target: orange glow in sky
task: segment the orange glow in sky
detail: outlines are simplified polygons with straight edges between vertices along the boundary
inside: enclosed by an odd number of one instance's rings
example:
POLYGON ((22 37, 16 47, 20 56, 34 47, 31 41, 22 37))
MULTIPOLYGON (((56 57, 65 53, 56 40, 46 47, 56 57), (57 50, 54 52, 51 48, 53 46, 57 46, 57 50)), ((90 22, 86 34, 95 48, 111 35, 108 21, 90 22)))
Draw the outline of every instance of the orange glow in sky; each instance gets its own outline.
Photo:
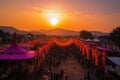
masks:
POLYGON ((79 31, 85 29, 83 30, 95 31, 99 31, 108 32, 112 31, 112 29, 120 25, 120 5, 120 0, 91 0, 93 1, 89 0, 53 0, 0 0, 0 26, 4 25, 5 26, 12 26, 18 29, 23 30, 29 31, 30 30, 49 30, 55 28, 60 28, 70 30, 79 31))
POLYGON ((56 12, 51 10, 50 10, 43 12, 44 15, 42 16, 46 16, 46 20, 48 20, 50 24, 54 27, 58 26, 57 25, 60 21, 61 17, 64 17, 60 15, 62 14, 60 12, 56 12))

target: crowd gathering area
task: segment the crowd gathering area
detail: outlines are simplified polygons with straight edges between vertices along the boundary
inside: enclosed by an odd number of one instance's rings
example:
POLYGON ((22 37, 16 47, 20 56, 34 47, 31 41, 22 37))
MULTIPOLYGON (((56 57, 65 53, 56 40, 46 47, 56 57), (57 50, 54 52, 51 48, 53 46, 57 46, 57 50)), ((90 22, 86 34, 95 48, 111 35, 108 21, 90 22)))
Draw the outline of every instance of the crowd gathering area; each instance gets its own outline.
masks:
POLYGON ((120 80, 120 53, 117 51, 107 48, 100 46, 97 41, 97 43, 93 42, 89 42, 82 40, 76 39, 70 38, 72 39, 56 39, 56 38, 48 40, 41 39, 31 40, 24 42, 17 42, 17 38, 15 33, 14 35, 13 42, 11 45, 4 48, 1 47, 0 54, 0 80, 120 80))

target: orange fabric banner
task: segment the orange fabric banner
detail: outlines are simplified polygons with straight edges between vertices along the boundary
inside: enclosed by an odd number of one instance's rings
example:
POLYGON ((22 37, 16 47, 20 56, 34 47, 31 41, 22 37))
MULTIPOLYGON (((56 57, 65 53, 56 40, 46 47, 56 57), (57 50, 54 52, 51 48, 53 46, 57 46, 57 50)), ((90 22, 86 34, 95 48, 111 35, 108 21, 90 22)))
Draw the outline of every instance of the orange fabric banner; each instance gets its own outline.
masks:
POLYGON ((102 64, 104 68, 106 65, 106 52, 104 50, 102 53, 102 64))
POLYGON ((95 53, 95 65, 98 66, 98 58, 99 54, 98 56, 98 50, 96 48, 95 53))

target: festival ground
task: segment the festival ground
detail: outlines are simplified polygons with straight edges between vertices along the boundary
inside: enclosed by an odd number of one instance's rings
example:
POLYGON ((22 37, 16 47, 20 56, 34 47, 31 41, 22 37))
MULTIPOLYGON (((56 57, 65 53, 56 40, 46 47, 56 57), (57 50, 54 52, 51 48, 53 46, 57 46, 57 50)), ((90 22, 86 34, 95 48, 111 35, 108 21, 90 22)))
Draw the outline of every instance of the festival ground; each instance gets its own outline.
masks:
MULTIPOLYGON (((70 56, 67 60, 66 58, 66 61, 61 63, 57 68, 52 66, 51 69, 52 69, 52 73, 54 73, 59 74, 62 68, 64 70, 64 74, 61 80, 80 80, 84 80, 86 73, 87 75, 87 70, 83 68, 82 67, 77 61, 75 58, 71 57, 70 56), (67 75, 67 79, 66 78, 67 75)), ((28 78, 25 79, 30 80, 42 80, 40 79, 44 80, 43 76, 44 78, 44 74, 42 77, 39 73, 35 73, 37 74, 33 74, 26 77, 28 78)), ((48 78, 48 79, 45 80, 52 80, 50 74, 48 78)))
POLYGON ((87 71, 84 69, 82 67, 77 61, 77 60, 73 58, 69 58, 59 66, 61 67, 59 68, 57 68, 55 72, 57 71, 58 73, 62 67, 64 71, 64 75, 62 79, 63 80, 67 80, 65 78, 67 75, 68 79, 69 80, 84 80, 84 77, 87 71))

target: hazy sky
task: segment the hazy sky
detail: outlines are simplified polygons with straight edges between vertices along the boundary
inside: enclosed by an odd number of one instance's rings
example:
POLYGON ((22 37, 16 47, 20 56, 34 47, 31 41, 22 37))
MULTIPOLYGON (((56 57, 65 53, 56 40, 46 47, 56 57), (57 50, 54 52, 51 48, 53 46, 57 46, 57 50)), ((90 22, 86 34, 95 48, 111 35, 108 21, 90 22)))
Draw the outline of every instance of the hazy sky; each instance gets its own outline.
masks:
POLYGON ((17 29, 26 30, 33 30, 48 29, 46 30, 52 29, 52 27, 49 22, 47 18, 42 14, 46 11, 51 11, 53 10, 61 14, 61 18, 60 22, 56 26, 56 28, 61 28, 65 29, 74 30, 78 31, 83 29, 90 30, 95 30, 99 31, 108 32, 112 31, 113 28, 120 25, 120 0, 0 0, 0 25, 7 25, 16 27, 17 29))

